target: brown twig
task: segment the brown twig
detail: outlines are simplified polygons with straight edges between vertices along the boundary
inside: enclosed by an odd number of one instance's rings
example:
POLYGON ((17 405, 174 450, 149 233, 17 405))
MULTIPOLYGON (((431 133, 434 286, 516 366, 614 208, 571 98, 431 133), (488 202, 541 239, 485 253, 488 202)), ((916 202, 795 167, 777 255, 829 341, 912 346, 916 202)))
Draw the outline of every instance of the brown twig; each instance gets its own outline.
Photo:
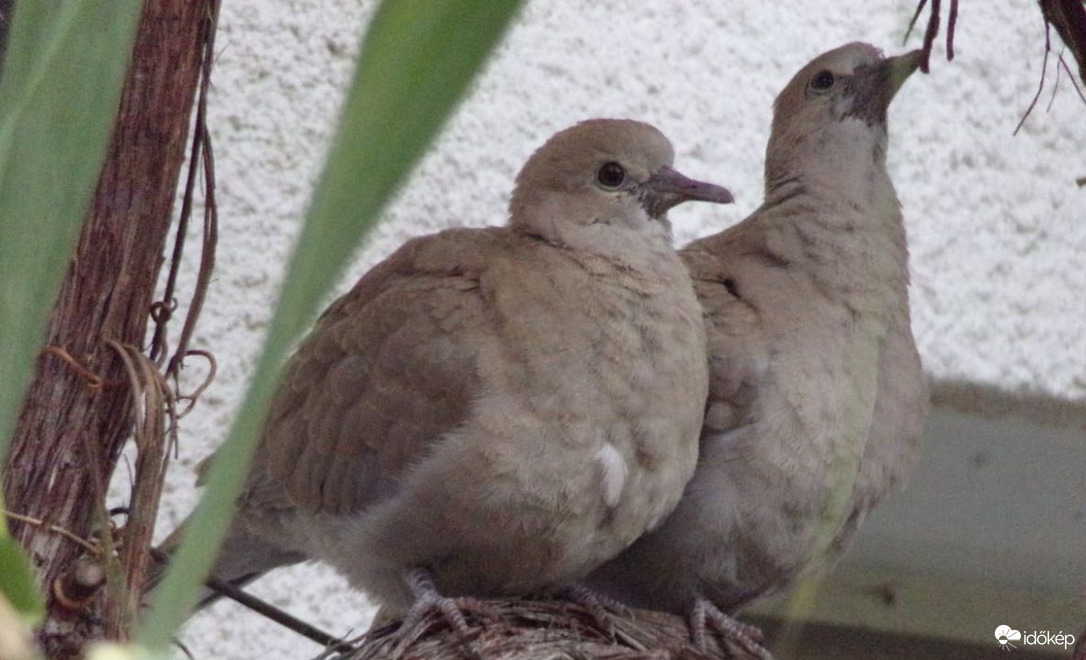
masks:
POLYGON ((230 582, 209 576, 206 585, 219 594, 236 602, 250 610, 290 630, 295 633, 330 649, 346 650, 350 647, 344 640, 330 634, 251 594, 230 582))
MULTIPOLYGON (((1067 25, 1074 25, 1071 20, 1081 20, 1081 24, 1076 27, 1084 32, 1082 48, 1086 48, 1086 9, 1082 8, 1080 0, 1075 0, 1081 12, 1079 19, 1070 19, 1060 0, 1040 0, 1045 27, 1045 47, 1040 80, 1037 91, 1012 134, 1016 136, 1034 109, 1044 88, 1049 55, 1052 51, 1051 28, 1055 27, 1067 47, 1076 50, 1067 40, 1078 38, 1063 36, 1070 31, 1073 35, 1075 30, 1067 25)), ((1086 104, 1086 97, 1061 53, 1058 57, 1056 66, 1057 78, 1049 105, 1049 109, 1054 101, 1060 78, 1060 67, 1065 70, 1079 98, 1086 104)), ((1083 55, 1076 53, 1080 60, 1083 55)))
POLYGON ((202 383, 189 395, 177 395, 177 402, 179 403, 183 401, 187 403, 186 407, 177 413, 177 420, 185 417, 194 407, 203 393, 210 385, 213 381, 217 372, 217 362, 211 352, 202 350, 194 349, 187 351, 187 356, 197 356, 202 357, 207 360, 209 367, 209 371, 202 383))
POLYGON ((955 55, 954 48, 954 37, 958 16, 958 0, 951 0, 950 9, 948 19, 946 48, 947 52, 947 61, 953 61, 955 55))
POLYGON ((92 541, 83 538, 57 525, 48 525, 42 520, 10 511, 5 509, 3 513, 5 517, 60 535, 78 544, 93 554, 100 554, 101 548, 92 541))
MULTIPOLYGON (((48 346, 42 350, 42 355, 52 355, 60 359, 75 371, 88 382, 88 387, 92 390, 97 391, 102 389, 106 384, 102 377, 86 369, 80 364, 65 350, 57 346, 48 346)), ((117 383, 110 383, 115 386, 117 383)))
POLYGON ((1062 53, 1058 56, 1056 70, 1056 75, 1049 101, 1045 109, 1046 113, 1050 112, 1054 103, 1058 91, 1061 78, 1061 71, 1060 62, 1062 62, 1062 53))
POLYGON ((926 74, 930 71, 930 58, 935 38, 938 35, 939 25, 940 0, 932 0, 931 5, 931 14, 929 18, 928 26, 924 36, 923 45, 924 59, 920 69, 926 74))
MULTIPOLYGON (((168 324, 177 308, 178 304, 176 298, 172 297, 164 300, 155 301, 150 305, 149 314, 151 320, 155 326, 155 331, 150 342, 149 353, 157 362, 160 356, 164 355, 168 349, 168 324)), ((173 262, 171 260, 171 269, 173 262)))
MULTIPOLYGON (((916 23, 918 20, 926 5, 928 0, 920 0, 915 11, 913 16, 910 21, 902 43, 903 47, 907 43, 908 39, 911 35, 916 23)), ((937 2, 940 0, 934 0, 937 2)))
MULTIPOLYGON (((214 56, 214 40, 219 10, 219 0, 211 0, 201 24, 199 41, 201 46, 200 79, 188 172, 173 250, 162 299, 152 305, 151 314, 155 327, 148 357, 136 347, 113 341, 106 342, 123 361, 132 399, 133 421, 133 439, 137 449, 136 462, 121 558, 123 591, 117 606, 121 608, 110 620, 115 627, 135 620, 151 562, 151 542, 171 447, 176 451, 178 443, 178 419, 191 410, 216 373, 216 362, 209 352, 188 350, 213 272, 218 230, 213 151, 207 124, 207 99, 214 56), (196 189, 197 175, 201 170, 204 174, 205 205, 202 250, 199 271, 183 327, 173 354, 164 370, 160 371, 168 351, 167 327, 176 306, 175 291, 196 189), (183 398, 189 403, 182 413, 177 412, 179 397, 175 391, 183 358, 198 353, 210 364, 209 374, 192 395, 183 398)), ((125 629, 115 629, 113 635, 122 636, 125 629)))
MULTIPOLYGON (((717 647, 709 654, 692 645, 686 620, 674 615, 637 609, 630 616, 613 615, 606 630, 587 607, 563 601, 487 600, 485 604, 499 619, 474 622, 469 616, 470 643, 483 658, 513 657, 529 659, 562 657, 603 658, 610 660, 646 660, 664 658, 679 660, 706 660, 723 657, 745 660, 750 657, 737 648, 729 647, 730 654, 717 647)), ((442 614, 436 613, 425 618, 418 639, 404 640, 397 638, 398 622, 369 631, 352 652, 333 655, 334 660, 410 659, 419 658, 438 660, 464 657, 464 639, 451 629, 442 614)))
POLYGON ((155 322, 155 331, 151 341, 151 357, 157 364, 165 358, 167 350, 166 332, 168 323, 176 306, 175 291, 194 202, 197 174, 201 167, 204 173, 205 198, 204 209, 204 225, 201 258, 197 279, 179 341, 166 370, 167 375, 176 373, 180 368, 204 302, 214 266, 218 231, 217 205, 215 195, 214 161, 210 135, 206 125, 208 92, 210 85, 210 74, 214 58, 214 40, 219 11, 219 1, 211 2, 203 27, 201 75, 187 176, 173 249, 162 299, 153 306, 152 318, 155 322))
POLYGON ((194 655, 180 640, 174 639, 173 643, 183 655, 185 655, 188 660, 196 660, 194 655))
POLYGON ((150 555, 151 540, 169 458, 168 445, 176 440, 176 406, 173 392, 153 361, 136 347, 110 340, 107 344, 121 357, 128 377, 133 409, 133 439, 137 448, 135 476, 125 530, 125 540, 121 553, 125 589, 120 604, 123 615, 110 619, 119 622, 134 621, 137 614, 145 580, 151 562, 150 555))
POLYGON ((1067 72, 1072 85, 1080 99, 1086 105, 1086 95, 1084 95, 1083 91, 1070 69, 1061 53, 1058 60, 1058 65, 1062 66, 1067 72))
POLYGON ((1016 135, 1032 112, 1043 90, 1047 68, 1048 56, 1051 51, 1050 32, 1050 27, 1047 21, 1045 23, 1045 48, 1042 66, 1042 71, 1037 91, 1013 132, 1012 135, 1016 135))
MULTIPOLYGON (((930 73, 930 58, 934 43, 939 31, 940 23, 941 0, 931 0, 931 11, 924 37, 922 50, 924 54, 921 70, 925 73, 930 73)), ((950 0, 950 5, 947 28, 946 48, 948 61, 952 61, 954 57, 954 38, 958 16, 958 0, 950 0)), ((928 0, 920 0, 909 24, 902 44, 906 43, 924 9, 928 5, 928 0)))
POLYGON ((210 87, 210 74, 215 55, 214 46, 220 3, 216 0, 209 7, 209 14, 206 21, 201 80, 194 131, 189 176, 186 184, 185 207, 191 214, 191 201, 195 180, 197 155, 203 167, 204 179, 204 217, 201 259, 196 281, 189 307, 175 351, 166 370, 167 376, 177 374, 181 367, 183 359, 189 354, 188 347, 195 330, 196 322, 201 312, 214 269, 218 234, 218 222, 214 160, 211 137, 206 125, 208 92, 210 87))
POLYGON ((1046 24, 1055 28, 1059 37, 1071 51, 1079 65, 1079 78, 1086 85, 1086 7, 1081 0, 1038 0, 1046 24))
MULTIPOLYGON (((205 581, 205 586, 220 596, 229 599, 301 636, 330 649, 348 650, 349 646, 340 638, 334 636, 251 594, 238 584, 218 578, 212 573, 205 581)), ((170 554, 158 548, 151 548, 151 557, 159 566, 164 567, 170 562, 170 554)), ((201 607, 213 599, 209 598, 201 603, 201 607)))

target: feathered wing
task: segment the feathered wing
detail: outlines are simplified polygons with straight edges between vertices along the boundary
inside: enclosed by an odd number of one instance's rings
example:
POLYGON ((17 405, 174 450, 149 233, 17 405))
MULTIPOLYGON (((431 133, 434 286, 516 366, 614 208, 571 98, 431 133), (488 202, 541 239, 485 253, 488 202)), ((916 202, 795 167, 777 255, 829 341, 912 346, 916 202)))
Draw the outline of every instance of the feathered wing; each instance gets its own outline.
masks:
MULTIPOLYGON (((500 235, 486 230, 453 230, 411 241, 370 272, 324 313, 286 366, 282 385, 272 401, 259 452, 266 457, 267 473, 281 485, 288 502, 307 511, 344 515, 358 512, 394 493, 399 476, 426 456, 432 444, 465 421, 479 384, 473 338, 486 335, 487 318, 478 284, 488 248, 500 241, 500 235)), ((247 496, 260 498, 258 479, 247 496)))
POLYGON ((478 388, 476 365, 477 348, 464 338, 482 336, 477 332, 448 332, 449 328, 486 324, 478 282, 489 254, 506 238, 494 231, 456 229, 410 241, 360 279, 353 289, 328 308, 285 366, 281 383, 273 397, 239 508, 245 511, 234 520, 212 574, 240 585, 271 569, 311 558, 305 541, 291 523, 295 512, 346 514, 357 513, 394 494, 401 475, 421 461, 441 438, 464 422, 478 388))

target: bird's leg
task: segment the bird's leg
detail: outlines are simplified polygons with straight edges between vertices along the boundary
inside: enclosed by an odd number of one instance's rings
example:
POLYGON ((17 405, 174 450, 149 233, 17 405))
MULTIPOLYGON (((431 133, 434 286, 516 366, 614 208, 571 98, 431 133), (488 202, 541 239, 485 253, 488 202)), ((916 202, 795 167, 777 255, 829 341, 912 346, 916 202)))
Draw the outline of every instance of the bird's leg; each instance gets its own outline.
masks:
POLYGON ((399 639, 399 646, 405 647, 417 639, 426 628, 425 618, 436 611, 462 639, 470 655, 474 657, 478 655, 472 647, 469 638, 471 629, 464 615, 468 612, 483 618, 500 618, 500 614, 488 607, 480 599, 472 597, 445 597, 438 593, 429 570, 420 567, 411 570, 406 576, 406 582, 414 598, 413 602, 395 634, 399 639))
POLYGON ((558 592, 558 597, 583 606, 589 613, 597 627, 606 631, 612 639, 615 635, 615 629, 611 616, 629 617, 631 613, 628 607, 620 601, 598 592, 582 584, 577 583, 569 586, 558 592))
POLYGON ((468 634, 469 628, 462 611, 458 607, 454 599, 441 596, 436 589, 429 571, 422 568, 415 568, 407 576, 408 585, 415 599, 401 625, 405 628, 410 628, 419 624, 426 614, 434 610, 439 611, 454 630, 464 635, 468 634))
POLYGON ((762 645, 763 633, 759 628, 739 621, 723 612, 707 599, 699 596, 692 607, 689 617, 689 623, 692 639, 696 646, 704 652, 708 652, 707 629, 711 628, 722 640, 735 644, 751 656, 765 660, 772 660, 769 651, 762 645))

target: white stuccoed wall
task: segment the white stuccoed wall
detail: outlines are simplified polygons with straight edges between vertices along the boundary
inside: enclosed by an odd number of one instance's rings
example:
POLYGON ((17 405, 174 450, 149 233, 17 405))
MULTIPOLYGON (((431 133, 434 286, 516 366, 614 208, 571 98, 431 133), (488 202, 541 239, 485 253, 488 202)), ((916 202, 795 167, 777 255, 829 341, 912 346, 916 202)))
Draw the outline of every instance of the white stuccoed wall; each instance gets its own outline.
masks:
MULTIPOLYGON (((514 175, 527 156, 554 131, 594 115, 640 118, 658 125, 675 142, 680 171, 726 185, 737 195, 735 206, 686 205, 671 213, 678 243, 730 226, 758 206, 762 192, 762 157, 776 91, 812 56, 850 40, 866 40, 897 54, 914 0, 763 3, 661 0, 588 2, 530 0, 498 52, 335 293, 343 293, 355 279, 408 237, 451 226, 501 224, 514 175)), ((963 4, 954 63, 934 57, 932 76, 914 75, 891 109, 890 168, 904 206, 912 248, 914 326, 927 369, 937 382, 958 380, 1082 402, 1085 398, 1086 288, 1086 189, 1075 188, 1074 178, 1086 175, 1086 109, 1064 79, 1049 113, 1047 92, 1017 138, 1010 134, 1037 89, 1044 35, 1034 3, 992 0, 963 4)), ((162 530, 174 526, 194 502, 191 467, 224 438, 252 368, 294 238, 322 160, 372 0, 346 2, 229 0, 223 4, 209 121, 214 135, 221 224, 218 267, 200 324, 196 346, 214 351, 219 365, 218 379, 183 425, 182 455, 169 480, 162 530)), ((317 648, 227 603, 195 617, 181 637, 198 658, 311 657, 317 648)), ((299 566, 260 581, 257 592, 337 634, 366 628, 371 611, 328 570, 299 566)), ((203 370, 194 359, 192 379, 203 370)))

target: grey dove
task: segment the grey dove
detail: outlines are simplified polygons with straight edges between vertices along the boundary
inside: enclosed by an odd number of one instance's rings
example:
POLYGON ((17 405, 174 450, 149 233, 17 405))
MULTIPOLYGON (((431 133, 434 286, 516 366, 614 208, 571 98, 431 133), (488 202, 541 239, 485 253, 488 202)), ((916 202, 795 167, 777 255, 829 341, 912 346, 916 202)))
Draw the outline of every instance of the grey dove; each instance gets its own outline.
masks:
POLYGON ((704 310, 709 344, 710 387, 697 470, 678 508, 664 524, 592 574, 586 584, 627 604, 689 615, 695 640, 704 648, 707 623, 751 652, 764 653, 752 630, 726 617, 752 601, 793 584, 803 573, 840 555, 872 506, 906 478, 916 462, 928 405, 926 385, 910 326, 906 237, 899 202, 886 169, 887 109, 897 90, 921 62, 919 51, 886 59, 870 44, 851 43, 818 56, 798 72, 777 98, 765 166, 765 203, 735 227, 688 244, 681 252, 704 310))
POLYGON ((695 467, 708 382, 703 319, 687 270, 672 246, 666 211, 687 200, 731 202, 728 190, 686 178, 671 168, 674 150, 663 134, 648 124, 624 120, 590 120, 558 133, 530 158, 517 177, 507 228, 453 229, 410 240, 328 308, 288 362, 270 409, 238 512, 212 574, 239 584, 278 566, 313 558, 327 562, 393 614, 417 614, 419 608, 461 606, 460 596, 515 596, 552 593, 572 584, 661 522, 677 503, 695 467))

